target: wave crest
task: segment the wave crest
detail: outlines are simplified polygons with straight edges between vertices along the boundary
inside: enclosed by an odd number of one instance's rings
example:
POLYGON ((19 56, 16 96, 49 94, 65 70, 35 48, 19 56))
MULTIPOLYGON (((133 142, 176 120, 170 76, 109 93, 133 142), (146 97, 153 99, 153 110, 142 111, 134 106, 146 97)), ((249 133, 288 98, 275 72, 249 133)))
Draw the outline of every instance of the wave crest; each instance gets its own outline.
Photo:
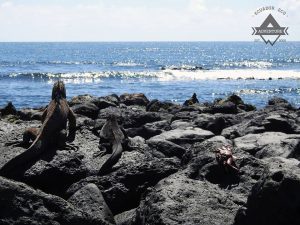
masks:
POLYGON ((242 70, 199 70, 193 71, 179 70, 175 70, 168 69, 161 71, 145 71, 141 72, 121 71, 86 72, 56 73, 13 73, 8 76, 14 78, 47 78, 51 79, 55 78, 68 79, 101 79, 106 78, 129 79, 129 78, 144 79, 151 78, 160 80, 161 81, 176 81, 180 80, 184 81, 197 80, 211 80, 226 79, 230 80, 249 79, 261 79, 265 80, 270 79, 300 79, 300 71, 284 70, 256 70, 252 69, 242 70))

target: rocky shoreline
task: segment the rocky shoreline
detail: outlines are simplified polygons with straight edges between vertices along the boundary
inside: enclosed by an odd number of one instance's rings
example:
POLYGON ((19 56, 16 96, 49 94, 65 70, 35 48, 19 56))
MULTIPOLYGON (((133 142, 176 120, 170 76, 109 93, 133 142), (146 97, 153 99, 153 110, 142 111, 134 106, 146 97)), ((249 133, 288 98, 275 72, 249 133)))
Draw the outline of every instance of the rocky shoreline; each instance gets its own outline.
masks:
MULTIPOLYGON (((0 224, 117 224, 121 225, 164 224, 210 224, 221 225, 264 224, 293 225, 300 224, 300 117, 300 109, 296 109, 284 99, 278 98, 270 100, 265 108, 258 110, 252 105, 245 104, 240 97, 233 95, 225 99, 217 99, 212 103, 199 103, 195 94, 182 105, 156 100, 149 101, 144 94, 124 94, 99 97, 87 95, 77 96, 70 100, 69 104, 77 116, 77 130, 74 145, 78 146, 78 150, 69 150, 63 149, 46 153, 15 180, 0 177, 0 224), (128 147, 117 164, 109 174, 102 176, 94 175, 109 156, 97 157, 99 141, 99 133, 107 118, 111 114, 115 115, 128 136, 128 147), (231 145, 239 170, 237 174, 228 172, 217 163, 214 151, 223 145, 231 145)), ((21 139, 23 131, 28 127, 39 127, 43 109, 17 109, 10 103, 0 111, 0 166, 27 149, 20 147, 5 146, 8 142, 21 139)))

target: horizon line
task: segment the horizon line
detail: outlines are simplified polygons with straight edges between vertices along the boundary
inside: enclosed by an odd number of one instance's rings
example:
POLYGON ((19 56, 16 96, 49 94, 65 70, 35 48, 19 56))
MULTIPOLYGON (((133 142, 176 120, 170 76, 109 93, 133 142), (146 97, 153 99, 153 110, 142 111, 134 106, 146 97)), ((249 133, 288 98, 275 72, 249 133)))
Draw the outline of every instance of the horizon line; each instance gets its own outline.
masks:
MULTIPOLYGON (((193 40, 148 40, 142 41, 138 40, 128 41, 114 41, 116 40, 110 41, 86 41, 74 41, 69 40, 71 41, 0 41, 0 43, 141 43, 150 42, 154 43, 159 42, 201 42, 255 42, 259 43, 264 41, 259 41, 259 42, 252 40, 247 41, 235 40, 223 40, 225 41, 219 40, 201 40, 197 41, 193 40)), ((290 40, 292 41, 277 42, 279 43, 298 42, 300 42, 300 40, 290 40)))

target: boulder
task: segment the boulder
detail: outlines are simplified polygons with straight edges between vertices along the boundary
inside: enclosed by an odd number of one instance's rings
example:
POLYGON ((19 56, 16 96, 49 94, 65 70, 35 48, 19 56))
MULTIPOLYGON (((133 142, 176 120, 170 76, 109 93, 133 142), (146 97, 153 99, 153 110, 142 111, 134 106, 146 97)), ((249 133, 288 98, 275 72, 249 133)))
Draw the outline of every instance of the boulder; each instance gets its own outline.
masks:
POLYGON ((120 96, 120 101, 126 105, 133 105, 148 106, 146 105, 150 102, 149 101, 146 96, 142 93, 129 94, 125 93, 120 96))
POLYGON ((198 128, 188 127, 189 128, 181 129, 176 129, 164 132, 159 135, 155 136, 148 140, 165 140, 170 141, 176 144, 193 143, 198 142, 202 142, 202 141, 211 137, 215 135, 212 132, 198 128))
POLYGON ((251 111, 256 110, 256 107, 252 105, 246 104, 243 101, 240 97, 234 94, 231 95, 224 99, 218 100, 216 100, 212 106, 212 112, 215 113, 234 114, 235 114, 241 111, 251 111))
POLYGON ((86 103, 90 103, 94 100, 96 100, 96 97, 93 96, 88 94, 84 94, 86 95, 81 95, 75 96, 69 101, 68 102, 68 103, 70 107, 76 105, 84 104, 86 103))
POLYGON ((153 156, 148 151, 145 153, 137 151, 132 151, 130 152, 123 152, 122 156, 118 163, 114 167, 110 173, 104 176, 90 176, 70 186, 67 192, 68 195, 71 195, 89 183, 94 183, 101 191, 105 199, 107 204, 113 213, 115 215, 137 207, 139 203, 141 195, 145 192, 148 187, 154 186, 157 182, 173 173, 177 172, 180 165, 180 160, 173 158, 162 158, 160 159, 153 156))
POLYGON ((99 112, 98 118, 103 119, 107 119, 108 115, 112 114, 117 115, 119 124, 123 126, 125 129, 130 128, 138 128, 146 124, 146 123, 150 123, 162 120, 162 114, 158 113, 150 112, 146 112, 143 110, 139 109, 121 108, 109 107, 105 109, 104 109, 99 112))
POLYGON ((19 116, 21 120, 27 120, 25 121, 33 120, 37 120, 41 121, 43 112, 44 110, 44 108, 40 108, 42 109, 22 109, 19 111, 18 112, 18 116, 19 116))
POLYGON ((300 216, 299 212, 300 204, 300 176, 299 161, 294 159, 286 159, 278 157, 274 158, 265 159, 269 166, 269 167, 253 188, 247 202, 246 207, 240 209, 235 220, 235 225, 250 225, 254 224, 261 225, 266 225, 270 224, 277 225, 283 225, 287 224, 292 225, 296 225, 300 224, 300 216))
POLYGON ((268 131, 278 131, 288 133, 299 133, 299 126, 300 122, 296 113, 292 111, 282 110, 283 109, 278 110, 275 108, 266 108, 261 110, 250 112, 237 114, 236 117, 240 117, 236 121, 232 121, 230 126, 226 127, 221 134, 227 138, 233 139, 237 137, 245 136, 247 134, 253 134, 262 133, 268 131))
POLYGON ((237 196, 241 205, 245 204, 253 186, 262 175, 267 165, 260 160, 252 156, 246 152, 242 152, 237 149, 233 148, 233 154, 236 158, 235 160, 236 164, 239 169, 239 173, 234 173, 231 171, 226 171, 224 167, 220 166, 216 160, 215 151, 222 146, 232 145, 232 141, 220 136, 216 136, 199 143, 197 143, 190 147, 193 155, 187 163, 186 176, 192 179, 209 182, 218 186, 222 189, 225 189, 232 194, 237 196))
POLYGON ((293 113, 277 113, 279 114, 274 114, 269 116, 264 120, 266 120, 263 125, 267 131, 275 131, 282 132, 290 134, 295 133, 300 133, 300 121, 298 120, 297 119, 298 116, 293 113))
POLYGON ((199 99, 198 101, 197 96, 195 92, 190 99, 186 100, 183 104, 183 106, 189 106, 194 104, 199 103, 199 99))
POLYGON ((81 210, 59 197, 41 192, 21 183, 0 177, 0 224, 7 225, 27 224, 36 225, 76 225, 80 225, 84 224, 88 225, 105 224, 103 220, 90 217, 87 213, 81 210))
POLYGON ((2 116, 11 115, 17 115, 17 111, 15 107, 12 103, 13 102, 8 102, 8 104, 2 109, 0 109, 1 114, 2 116))
POLYGON ((139 225, 137 224, 136 223, 136 210, 134 207, 134 209, 127 211, 124 212, 115 216, 115 220, 117 225, 139 225))
POLYGON ((215 104, 211 107, 212 109, 212 113, 217 113, 230 114, 234 114, 238 113, 238 110, 237 105, 231 102, 219 102, 215 104))
POLYGON ((206 114, 200 114, 194 121, 195 126, 203 129, 208 130, 212 132, 217 135, 221 134, 222 131, 228 124, 226 120, 223 115, 219 115, 215 114, 216 115, 206 114))
POLYGON ((159 135, 162 131, 158 129, 155 129, 144 126, 140 126, 142 127, 134 128, 130 128, 126 130, 126 134, 130 137, 133 137, 138 136, 142 137, 146 139, 148 139, 156 135, 159 135))
POLYGON ((64 150, 62 151, 57 151, 57 153, 51 153, 45 154, 32 166, 24 173, 23 179, 29 184, 46 192, 62 196, 70 185, 86 177, 88 170, 82 160, 84 156, 77 152, 64 150))
POLYGON ((161 181, 144 196, 137 210, 137 224, 142 225, 150 224, 155 225, 162 224, 166 225, 189 224, 216 225, 231 225, 234 221, 235 212, 237 212, 240 206, 235 202, 239 202, 237 198, 224 190, 218 189, 215 185, 197 180, 190 179, 179 173, 177 173, 161 181))
POLYGON ((288 109, 293 110, 294 108, 288 101, 282 98, 278 97, 275 97, 271 99, 268 102, 268 106, 276 107, 281 108, 279 107, 284 108, 288 109))
POLYGON ((113 216, 104 199, 100 191, 96 185, 94 184, 88 184, 82 188, 72 195, 68 200, 68 202, 69 202, 77 208, 86 213, 92 218, 96 220, 101 220, 105 221, 107 225, 111 224, 115 224, 115 222, 113 216))
POLYGON ((279 156, 287 158, 295 158, 300 159, 300 134, 287 134, 279 132, 266 132, 259 134, 250 134, 234 139, 234 144, 236 149, 240 151, 245 151, 258 158, 266 158, 270 157, 279 156))
POLYGON ((177 129, 184 129, 189 127, 193 127, 194 124, 191 122, 184 121, 180 120, 174 120, 173 122, 172 120, 171 126, 170 124, 172 130, 177 129))
POLYGON ((160 101, 156 99, 154 99, 148 103, 146 107, 146 111, 153 112, 165 112, 174 113, 180 110, 181 106, 180 106, 168 101, 160 101))
POLYGON ((72 107, 72 109, 74 112, 74 113, 88 117, 92 119, 96 119, 98 115, 99 109, 95 104, 87 102, 88 103, 79 104, 72 107))
POLYGON ((104 98, 100 98, 95 101, 92 102, 101 110, 102 109, 104 109, 110 107, 116 107, 117 105, 116 103, 109 101, 104 98))
POLYGON ((162 153, 167 157, 172 157, 176 156, 180 158, 181 158, 186 151, 186 149, 170 141, 169 141, 162 139, 151 139, 147 141, 147 144, 152 148, 153 148, 162 153))

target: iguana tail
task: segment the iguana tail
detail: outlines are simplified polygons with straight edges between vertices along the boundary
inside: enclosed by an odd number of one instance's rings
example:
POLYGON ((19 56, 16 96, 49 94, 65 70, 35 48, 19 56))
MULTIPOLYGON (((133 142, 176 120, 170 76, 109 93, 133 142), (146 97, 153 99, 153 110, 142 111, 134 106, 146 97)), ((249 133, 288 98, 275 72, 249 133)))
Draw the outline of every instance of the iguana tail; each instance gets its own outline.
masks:
POLYGON ((10 175, 8 174, 15 173, 17 169, 21 169, 24 164, 29 162, 33 159, 37 157, 41 154, 43 150, 41 144, 40 140, 39 142, 36 142, 35 145, 33 145, 22 153, 13 158, 6 163, 0 170, 0 175, 6 177, 10 175))
POLYGON ((108 158, 104 164, 103 164, 98 173, 98 175, 103 175, 107 173, 119 160, 121 157, 123 149, 121 142, 115 140, 112 147, 113 151, 112 155, 108 158))

